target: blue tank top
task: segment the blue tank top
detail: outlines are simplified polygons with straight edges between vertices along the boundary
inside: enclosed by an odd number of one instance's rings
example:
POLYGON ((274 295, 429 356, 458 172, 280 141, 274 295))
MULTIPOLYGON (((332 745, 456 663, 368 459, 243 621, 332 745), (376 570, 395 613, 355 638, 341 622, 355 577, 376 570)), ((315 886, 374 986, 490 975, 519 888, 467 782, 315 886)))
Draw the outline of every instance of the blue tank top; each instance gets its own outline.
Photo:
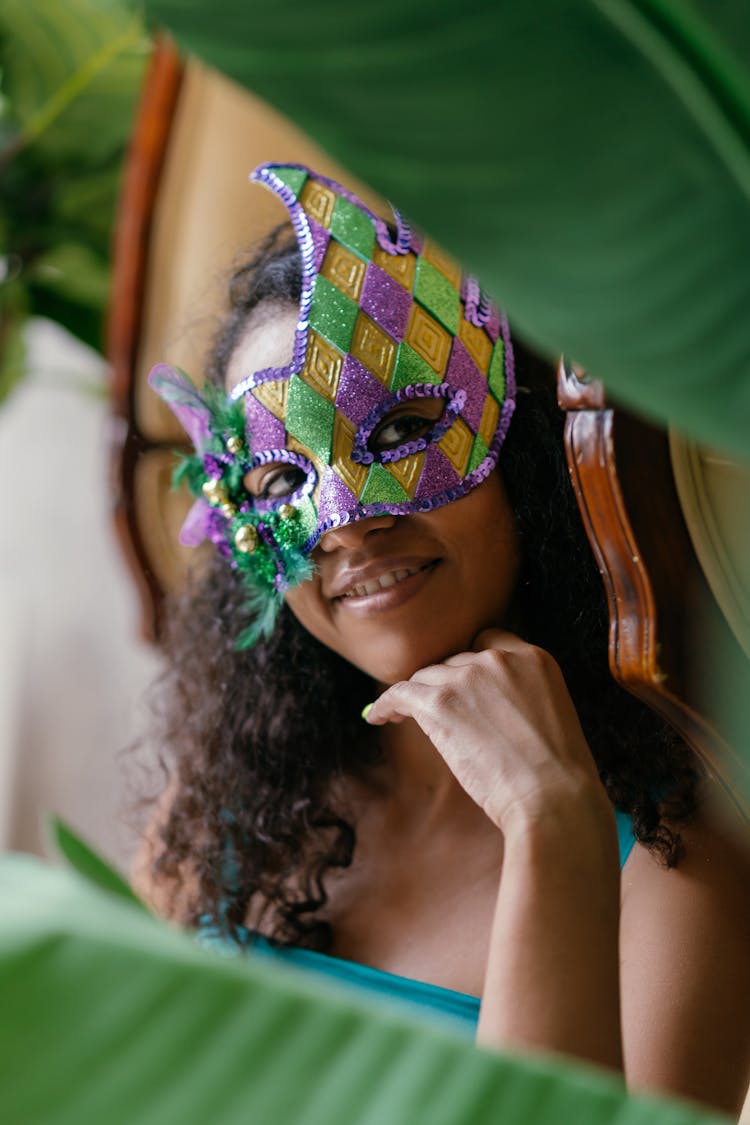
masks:
MULTIPOLYGON (((241 950, 250 950, 255 957, 293 966, 322 975, 329 979, 410 1010, 413 1015, 415 1011, 449 1023, 473 1038, 477 1026, 481 1001, 478 997, 430 984, 308 949, 277 945, 240 926, 235 942, 226 938, 226 931, 216 919, 206 916, 201 920, 197 938, 201 944, 224 953, 235 953, 241 950)), ((619 845, 621 871, 635 843, 630 817, 615 809, 619 845)))

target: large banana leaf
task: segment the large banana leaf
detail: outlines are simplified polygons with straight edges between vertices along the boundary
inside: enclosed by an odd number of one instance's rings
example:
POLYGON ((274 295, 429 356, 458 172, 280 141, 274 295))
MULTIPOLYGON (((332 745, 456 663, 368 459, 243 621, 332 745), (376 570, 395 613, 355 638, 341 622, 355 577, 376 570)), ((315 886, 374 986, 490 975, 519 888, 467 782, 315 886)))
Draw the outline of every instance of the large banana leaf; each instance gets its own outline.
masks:
POLYGON ((726 448, 750 456, 750 8, 745 0, 481 0, 381 0, 376 4, 347 4, 339 0, 212 0, 145 0, 149 15, 172 30, 181 44, 280 107, 357 174, 389 197, 477 272, 528 336, 549 352, 568 352, 628 402, 726 448))
POLYGON ((503 1058, 477 1050, 457 1036, 353 999, 282 968, 203 953, 186 937, 156 922, 137 908, 73 876, 20 856, 0 861, 0 1083, 3 1125, 286 1125, 498 1125, 611 1125, 718 1125, 726 1119, 683 1104, 627 1097, 620 1083, 601 1072, 551 1061, 503 1058))
POLYGON ((24 358, 19 343, 25 317, 36 314, 52 317, 93 347, 100 347, 102 321, 108 298, 110 244, 122 161, 150 44, 138 17, 118 0, 4 0, 0 7, 0 69, 2 80, 0 107, 0 257, 6 263, 5 278, 0 278, 0 399, 24 373, 24 358))

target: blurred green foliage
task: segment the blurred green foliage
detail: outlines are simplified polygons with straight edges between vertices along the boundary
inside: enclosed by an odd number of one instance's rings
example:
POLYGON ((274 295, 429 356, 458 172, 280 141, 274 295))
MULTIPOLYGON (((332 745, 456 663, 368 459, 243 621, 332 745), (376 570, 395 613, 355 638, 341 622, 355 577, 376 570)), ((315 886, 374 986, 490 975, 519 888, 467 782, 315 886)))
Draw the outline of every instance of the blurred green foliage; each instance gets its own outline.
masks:
POLYGON ((3 0, 0 15, 0 402, 24 373, 23 325, 30 315, 53 318, 90 346, 101 350, 103 318, 107 303, 112 229, 124 155, 151 45, 140 16, 117 0, 3 0))

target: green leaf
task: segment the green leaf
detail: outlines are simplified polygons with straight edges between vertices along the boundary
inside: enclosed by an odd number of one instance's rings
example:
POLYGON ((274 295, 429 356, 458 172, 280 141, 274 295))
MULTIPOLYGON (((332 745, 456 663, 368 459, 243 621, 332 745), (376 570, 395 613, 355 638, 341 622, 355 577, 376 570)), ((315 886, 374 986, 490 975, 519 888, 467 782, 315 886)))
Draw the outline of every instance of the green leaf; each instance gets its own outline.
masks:
POLYGON ((71 243, 61 243, 40 254, 27 273, 27 281, 38 288, 43 288, 64 296, 70 301, 99 310, 105 309, 110 281, 108 263, 86 245, 71 243))
POLYGON ((548 0, 543 9, 527 1, 384 0, 376 5, 341 5, 340 0, 256 2, 217 0, 208 8, 203 0, 147 0, 146 11, 175 34, 182 45, 278 106, 355 173, 390 198, 480 276, 524 334, 551 355, 564 352, 582 363, 612 391, 641 410, 672 421, 701 438, 747 456, 750 427, 750 173, 750 10, 744 0, 695 3, 685 0, 548 0))
POLYGON ((50 829, 54 842, 61 853, 72 867, 92 883, 142 908, 142 904, 128 884, 118 873, 63 821, 59 818, 53 817, 50 822, 50 829))
POLYGON ((0 10, 0 34, 3 38, 4 90, 24 144, 37 143, 47 159, 95 167, 119 153, 126 142, 132 117, 134 95, 139 85, 149 44, 138 17, 123 3, 103 3, 96 0, 6 0, 0 10))
POLYGON ((250 958, 223 958, 200 951, 189 939, 72 876, 22 856, 0 861, 0 1081, 3 1125, 261 1125, 493 1125, 500 1121, 521 1125, 719 1125, 726 1120, 688 1105, 627 1096, 620 1083, 604 1073, 555 1061, 507 1058, 480 1051, 460 1037, 322 985, 306 975, 250 958))

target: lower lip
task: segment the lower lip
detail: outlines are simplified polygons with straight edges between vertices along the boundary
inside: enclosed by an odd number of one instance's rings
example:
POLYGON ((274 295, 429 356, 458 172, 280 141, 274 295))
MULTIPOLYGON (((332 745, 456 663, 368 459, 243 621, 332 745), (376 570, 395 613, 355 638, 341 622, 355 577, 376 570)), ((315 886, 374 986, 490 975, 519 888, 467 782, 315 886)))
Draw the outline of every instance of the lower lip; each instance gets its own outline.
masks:
POLYGON ((338 598, 334 603, 337 609, 362 617, 379 614, 398 608, 416 596, 428 582, 435 570, 440 565, 440 560, 435 560, 422 569, 389 587, 383 588, 372 594, 338 598))

